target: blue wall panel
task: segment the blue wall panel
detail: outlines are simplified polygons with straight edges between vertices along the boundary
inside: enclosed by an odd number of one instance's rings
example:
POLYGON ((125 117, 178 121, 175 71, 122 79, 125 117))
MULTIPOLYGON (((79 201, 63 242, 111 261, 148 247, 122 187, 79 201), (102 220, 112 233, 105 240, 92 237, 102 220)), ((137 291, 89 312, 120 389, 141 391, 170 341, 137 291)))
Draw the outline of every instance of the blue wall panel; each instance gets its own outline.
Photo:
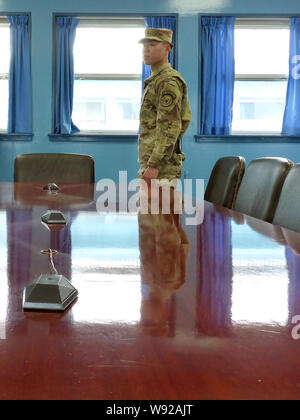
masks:
POLYGON ((13 162, 16 155, 22 153, 48 152, 83 153, 92 155, 96 162, 96 180, 108 177, 117 180, 119 170, 128 170, 129 179, 135 178, 138 167, 137 161, 137 144, 133 142, 124 142, 121 137, 118 141, 92 142, 55 142, 50 140, 48 136, 52 128, 52 112, 53 26, 53 13, 94 13, 115 14, 125 13, 134 14, 178 14, 178 43, 177 56, 178 68, 188 84, 193 119, 183 142, 183 147, 187 157, 184 167, 186 177, 207 179, 214 163, 221 156, 236 154, 243 155, 247 161, 263 156, 285 156, 296 162, 300 162, 300 144, 294 143, 281 144, 241 142, 237 143, 196 143, 194 137, 198 128, 198 99, 199 57, 198 50, 199 44, 198 13, 257 15, 285 15, 300 14, 300 5, 299 0, 247 0, 129 0, 73 0, 26 0, 0 0, 0 12, 31 12, 32 44, 33 117, 34 136, 32 142, 0 141, 0 181, 11 181, 13 177, 13 162))

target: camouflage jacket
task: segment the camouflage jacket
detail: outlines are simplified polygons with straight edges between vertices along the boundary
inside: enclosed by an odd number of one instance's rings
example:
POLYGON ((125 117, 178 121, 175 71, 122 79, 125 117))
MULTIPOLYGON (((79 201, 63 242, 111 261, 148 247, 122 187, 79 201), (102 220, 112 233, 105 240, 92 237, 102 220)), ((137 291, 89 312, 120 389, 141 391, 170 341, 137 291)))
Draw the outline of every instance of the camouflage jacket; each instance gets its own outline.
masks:
POLYGON ((191 112, 187 94, 187 89, 185 81, 177 71, 171 68, 170 64, 165 64, 148 78, 145 81, 140 113, 140 123, 138 149, 138 161, 140 164, 139 177, 141 177, 146 168, 149 166, 159 169, 158 178, 170 180, 181 177, 181 168, 185 155, 181 152, 180 141, 188 127, 191 119, 191 112))

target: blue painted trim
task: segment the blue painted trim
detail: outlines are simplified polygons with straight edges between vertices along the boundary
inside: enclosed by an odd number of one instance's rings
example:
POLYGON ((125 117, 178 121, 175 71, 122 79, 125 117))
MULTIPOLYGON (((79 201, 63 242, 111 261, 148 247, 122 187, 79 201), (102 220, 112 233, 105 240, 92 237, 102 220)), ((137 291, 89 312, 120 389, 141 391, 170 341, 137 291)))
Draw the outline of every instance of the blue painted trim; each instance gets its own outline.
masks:
POLYGON ((48 134, 50 141, 57 142, 105 142, 110 143, 114 142, 121 143, 136 143, 138 139, 138 135, 118 135, 84 134, 48 134))
POLYGON ((23 15, 21 16, 31 15, 32 12, 28 11, 29 12, 10 12, 0 11, 0 16, 3 17, 10 16, 14 16, 23 15))
POLYGON ((277 144, 296 143, 300 144, 300 136, 268 135, 230 135, 226 136, 226 135, 222 136, 214 135, 209 136, 207 135, 195 135, 194 138, 196 143, 240 143, 268 143, 277 144))
POLYGON ((149 16, 167 16, 174 17, 178 20, 179 13, 172 13, 174 12, 168 13, 138 13, 110 12, 112 13, 108 12, 103 13, 99 12, 68 12, 62 13, 64 12, 53 12, 53 14, 56 17, 60 16, 64 17, 68 17, 67 16, 80 18, 81 17, 100 17, 98 18, 105 17, 134 17, 141 17, 141 18, 149 16))
POLYGON ((205 12, 207 13, 202 12, 198 14, 201 16, 218 16, 222 17, 222 16, 226 17, 249 18, 285 18, 300 17, 300 13, 247 13, 225 13, 205 12))
POLYGON ((32 141, 34 134, 22 134, 14 133, 10 134, 6 133, 0 133, 0 141, 13 141, 11 142, 19 141, 25 141, 29 142, 32 141))

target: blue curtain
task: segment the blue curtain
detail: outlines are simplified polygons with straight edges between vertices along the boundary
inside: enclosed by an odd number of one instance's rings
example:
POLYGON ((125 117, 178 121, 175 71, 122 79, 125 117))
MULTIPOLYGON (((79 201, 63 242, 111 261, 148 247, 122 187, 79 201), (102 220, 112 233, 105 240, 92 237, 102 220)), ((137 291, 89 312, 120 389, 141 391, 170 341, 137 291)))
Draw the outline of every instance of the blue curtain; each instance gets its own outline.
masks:
POLYGON ((76 18, 66 17, 57 17, 58 35, 58 49, 57 64, 56 103, 56 119, 55 134, 70 134, 80 131, 72 121, 73 99, 74 71, 74 64, 73 49, 76 33, 76 28, 79 22, 76 18))
MULTIPOLYGON (((175 29, 176 21, 175 17, 161 17, 157 16, 159 17, 147 17, 144 19, 147 28, 164 28, 169 29, 173 31, 173 37, 172 42, 174 46, 175 33, 175 29)), ((144 80, 151 76, 151 68, 143 63, 142 78, 142 88, 144 85, 144 80)), ((172 48, 172 49, 169 56, 169 61, 172 67, 174 67, 174 48, 172 48)))
POLYGON ((206 135, 226 135, 231 134, 232 126, 232 113, 235 65, 234 64, 234 31, 235 17, 203 17, 201 20, 202 24, 201 43, 202 76, 201 85, 201 124, 200 133, 206 135))
POLYGON ((9 71, 9 100, 7 133, 23 133, 27 134, 32 133, 32 99, 31 76, 30 53, 30 48, 28 30, 28 16, 7 16, 10 23, 10 47, 11 53, 9 71))
POLYGON ((282 134, 295 135, 300 135, 300 74, 297 74, 297 69, 295 65, 299 62, 293 63, 293 57, 300 55, 300 18, 292 18, 290 22, 290 48, 289 71, 289 77, 287 90, 285 111, 283 121, 282 134))

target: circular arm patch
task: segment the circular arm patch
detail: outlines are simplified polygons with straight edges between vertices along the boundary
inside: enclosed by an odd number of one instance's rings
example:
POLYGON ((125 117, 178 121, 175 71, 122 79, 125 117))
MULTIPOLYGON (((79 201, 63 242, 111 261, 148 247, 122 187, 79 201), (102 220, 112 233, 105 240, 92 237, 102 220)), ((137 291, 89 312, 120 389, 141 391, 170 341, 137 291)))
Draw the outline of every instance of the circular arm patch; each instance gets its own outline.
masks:
POLYGON ((173 92, 164 92, 161 97, 160 102, 160 104, 164 107, 170 107, 175 102, 176 96, 173 92))

